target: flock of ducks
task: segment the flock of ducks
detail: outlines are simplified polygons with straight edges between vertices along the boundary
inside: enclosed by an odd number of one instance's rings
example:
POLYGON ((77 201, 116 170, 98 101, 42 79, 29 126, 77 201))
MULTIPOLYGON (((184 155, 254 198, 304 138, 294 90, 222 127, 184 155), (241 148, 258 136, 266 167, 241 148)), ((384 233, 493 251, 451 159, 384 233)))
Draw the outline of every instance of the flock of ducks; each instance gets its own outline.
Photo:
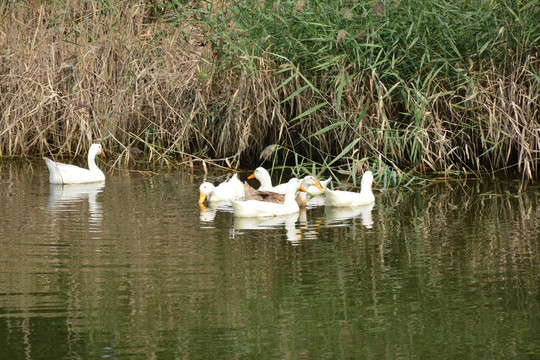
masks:
MULTIPOLYGON (((257 217, 280 216, 297 213, 301 207, 306 207, 308 194, 313 197, 318 196, 324 196, 324 204, 329 207, 353 207, 372 204, 375 200, 372 190, 373 176, 371 171, 364 172, 361 182, 361 192, 357 192, 334 190, 328 188, 331 178, 319 182, 314 176, 308 175, 301 179, 293 178, 285 183, 273 186, 270 174, 262 167, 258 167, 247 179, 258 179, 261 186, 256 190, 246 182, 239 181, 236 173, 228 180, 216 186, 209 182, 202 183, 199 188, 199 201, 201 205, 206 201, 214 203, 230 202, 236 217, 257 217)), ((105 156, 101 144, 91 144, 88 155, 88 169, 83 168, 73 165, 58 163, 46 157, 44 159, 49 170, 49 179, 51 184, 77 184, 101 182, 105 181, 104 174, 95 163, 95 156, 105 156)))
POLYGON ((261 186, 256 190, 246 182, 244 183, 238 179, 236 174, 226 181, 216 186, 208 182, 201 184, 199 189, 200 193, 199 204, 203 204, 205 200, 212 203, 230 202, 236 217, 256 217, 279 216, 287 215, 299 212, 300 208, 306 207, 308 194, 313 197, 324 196, 324 204, 329 207, 355 207, 372 204, 375 200, 372 190, 373 176, 371 171, 364 172, 361 182, 361 192, 357 192, 334 190, 328 188, 331 178, 319 182, 314 176, 308 175, 301 179, 293 178, 286 183, 273 186, 270 175, 266 169, 259 167, 247 179, 258 179, 261 186))

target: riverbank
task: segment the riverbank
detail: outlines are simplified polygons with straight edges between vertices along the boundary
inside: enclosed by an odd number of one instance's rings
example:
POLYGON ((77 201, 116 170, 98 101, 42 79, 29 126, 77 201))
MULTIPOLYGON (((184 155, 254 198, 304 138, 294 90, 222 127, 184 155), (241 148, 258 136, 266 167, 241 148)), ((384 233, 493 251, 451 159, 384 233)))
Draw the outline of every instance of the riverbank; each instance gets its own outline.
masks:
POLYGON ((107 3, 78 1, 7 3, 0 10, 0 93, 0 156, 84 155, 91 141, 101 141, 118 164, 126 163, 132 149, 142 149, 144 162, 159 163, 207 160, 233 168, 257 165, 265 148, 269 165, 290 165, 314 173, 332 172, 351 177, 369 167, 386 183, 402 181, 403 177, 439 172, 447 174, 519 171, 524 178, 537 178, 540 146, 540 114, 539 7, 538 3, 498 2, 471 5, 467 2, 365 2, 347 7, 315 1, 249 2, 227 6, 222 3, 186 3, 133 2, 120 0, 107 3))

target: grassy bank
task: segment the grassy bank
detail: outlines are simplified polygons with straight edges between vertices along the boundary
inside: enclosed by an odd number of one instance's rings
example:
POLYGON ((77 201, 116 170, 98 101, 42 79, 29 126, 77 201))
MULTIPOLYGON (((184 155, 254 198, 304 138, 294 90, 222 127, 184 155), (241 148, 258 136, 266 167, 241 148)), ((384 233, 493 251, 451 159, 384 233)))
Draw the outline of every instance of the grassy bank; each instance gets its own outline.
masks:
POLYGON ((48 153, 68 155, 84 153, 92 140, 99 140, 114 154, 112 164, 123 164, 134 146, 144 151, 143 161, 167 163, 206 159, 231 167, 253 167, 263 160, 258 157, 268 145, 276 144, 265 165, 291 165, 315 173, 353 175, 368 168, 374 169, 386 187, 423 174, 472 172, 476 174, 518 170, 526 178, 537 178, 540 152, 540 1, 382 1, 250 1, 238 2, 208 1, 117 1, 1 2, 0 15, 0 156, 34 156, 48 153))

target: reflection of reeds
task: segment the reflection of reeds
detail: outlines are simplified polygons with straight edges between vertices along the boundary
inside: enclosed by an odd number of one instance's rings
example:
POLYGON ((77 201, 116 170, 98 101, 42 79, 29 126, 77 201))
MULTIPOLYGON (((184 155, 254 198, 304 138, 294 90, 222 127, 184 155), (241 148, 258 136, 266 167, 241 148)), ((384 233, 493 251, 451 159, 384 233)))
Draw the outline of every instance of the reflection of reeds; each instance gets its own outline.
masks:
MULTIPOLYGON (((309 210, 307 227, 317 232, 316 241, 302 241, 300 251, 288 245, 283 232, 246 232, 243 236, 231 237, 227 229, 234 221, 232 214, 222 213, 216 219, 217 229, 202 229, 193 223, 198 211, 197 206, 180 206, 184 202, 197 204, 196 186, 184 171, 169 177, 154 177, 141 180, 137 177, 121 177, 107 183, 107 196, 100 197, 107 231, 103 239, 91 241, 71 226, 86 226, 72 220, 88 217, 87 204, 81 202, 80 213, 69 221, 55 221, 43 207, 47 200, 47 179, 44 167, 32 171, 27 165, 2 162, 0 169, 7 193, 0 205, 6 216, 2 229, 3 250, 0 254, 0 262, 8 271, 0 271, 5 313, 13 313, 12 342, 21 341, 20 327, 49 315, 65 326, 35 326, 27 331, 33 339, 52 334, 61 342, 74 345, 67 350, 84 358, 88 351, 88 340, 93 330, 108 334, 123 329, 122 344, 135 344, 145 351, 165 352, 175 340, 182 347, 213 357, 216 350, 197 336, 209 336, 205 329, 219 327, 219 333, 210 335, 223 339, 223 325, 233 330, 234 340, 247 323, 257 328, 238 341, 226 342, 232 356, 245 350, 246 341, 256 343, 261 329, 269 329, 266 338, 272 337, 282 344, 299 337, 307 351, 291 350, 295 358, 305 358, 309 349, 314 358, 337 345, 348 353, 357 348, 360 337, 369 338, 362 347, 386 357, 407 357, 407 353, 387 345, 388 337, 380 335, 379 328, 395 334, 395 339, 403 339, 404 348, 417 346, 410 341, 430 322, 444 329, 444 346, 450 341, 462 350, 463 331, 487 337, 481 340, 493 346, 493 332, 518 306, 524 319, 536 306, 538 253, 539 192, 534 190, 515 197, 507 194, 516 188, 476 183, 458 184, 438 184, 419 193, 400 191, 379 198, 373 210, 374 231, 365 229, 359 221, 343 228, 319 226, 323 210, 309 210), (306 319, 327 324, 323 330, 306 337, 306 319), (166 332, 173 333, 172 343, 155 341, 166 332), (39 312, 53 303, 54 313, 39 312), (464 319, 460 306, 475 319, 464 319), (491 302, 495 294, 502 294, 495 305, 491 302), (497 314, 500 305, 508 312, 497 314)), ((521 330, 498 336, 497 343, 504 350, 510 343, 528 342, 537 322, 532 317, 521 330)), ((426 331, 427 340, 443 340, 426 331)), ((101 338, 92 341, 102 346, 109 343, 101 338)), ((279 356, 288 357, 286 349, 279 356)))
POLYGON ((468 266, 485 269, 487 273, 499 273, 502 268, 513 269, 517 263, 522 265, 536 261, 540 251, 535 236, 531 236, 531 231, 535 232, 540 216, 538 209, 539 198, 534 190, 514 196, 508 189, 517 194, 520 184, 512 185, 497 183, 483 184, 479 182, 468 182, 464 184, 441 184, 422 190, 422 194, 400 193, 395 196, 388 195, 383 198, 385 214, 379 213, 388 239, 399 239, 406 236, 404 247, 409 256, 423 262, 427 259, 441 259, 455 256, 461 263, 465 258, 468 266), (392 219, 395 214, 399 214, 400 220, 392 219))
POLYGON ((493 1, 471 9, 467 2, 449 2, 442 6, 422 2, 394 3, 366 2, 347 9, 339 2, 281 2, 270 6, 257 1, 243 8, 240 2, 224 8, 212 1, 203 5, 136 5, 120 0, 106 3, 73 1, 17 6, 12 1, 1 8, 0 44, 3 50, 0 60, 0 155, 82 154, 91 140, 100 140, 122 157, 131 146, 143 149, 147 160, 159 164, 175 159, 219 159, 227 167, 256 162, 261 151, 270 144, 278 144, 273 162, 299 165, 313 172, 344 172, 352 176, 367 166, 376 169, 386 186, 412 173, 436 171, 480 172, 515 167, 526 177, 533 177, 538 168, 540 146, 539 119, 540 87, 537 31, 532 20, 537 6, 510 7, 493 1))

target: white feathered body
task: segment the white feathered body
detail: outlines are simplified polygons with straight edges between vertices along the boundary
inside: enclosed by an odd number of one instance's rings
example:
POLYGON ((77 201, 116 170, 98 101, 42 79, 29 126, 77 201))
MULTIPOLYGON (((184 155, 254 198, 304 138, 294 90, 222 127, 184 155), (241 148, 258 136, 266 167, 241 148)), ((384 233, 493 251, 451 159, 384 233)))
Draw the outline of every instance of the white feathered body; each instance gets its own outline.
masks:
POLYGON ((295 199, 295 193, 300 187, 300 181, 294 177, 286 184, 288 185, 283 204, 256 200, 236 201, 231 201, 234 211, 235 216, 240 217, 254 217, 277 216, 287 215, 299 212, 299 206, 295 199))
POLYGON ((325 189, 325 205, 339 207, 354 206, 367 205, 374 202, 375 198, 372 191, 373 175, 371 171, 367 171, 362 177, 360 193, 345 191, 325 189))
POLYGON ((255 178, 260 182, 260 186, 257 190, 264 191, 269 191, 274 192, 280 194, 286 194, 287 184, 289 183, 283 183, 273 187, 271 177, 268 171, 262 167, 256 168, 254 172, 248 179, 255 178))
POLYGON ((49 170, 49 180, 51 184, 73 184, 92 183, 105 181, 105 176, 95 163, 95 156, 103 153, 101 145, 97 144, 93 144, 90 148, 88 155, 88 169, 82 168, 74 165, 59 163, 52 160, 46 157, 44 159, 49 170))
MULTIPOLYGON (((200 185, 199 189, 202 196, 204 193, 204 198, 202 197, 199 199, 203 199, 207 197, 209 202, 221 202, 230 200, 241 199, 244 195, 244 186, 242 182, 237 178, 237 174, 234 174, 230 179, 215 186, 212 183, 206 182, 200 185)), ((201 200, 198 202, 202 202, 201 200)))

